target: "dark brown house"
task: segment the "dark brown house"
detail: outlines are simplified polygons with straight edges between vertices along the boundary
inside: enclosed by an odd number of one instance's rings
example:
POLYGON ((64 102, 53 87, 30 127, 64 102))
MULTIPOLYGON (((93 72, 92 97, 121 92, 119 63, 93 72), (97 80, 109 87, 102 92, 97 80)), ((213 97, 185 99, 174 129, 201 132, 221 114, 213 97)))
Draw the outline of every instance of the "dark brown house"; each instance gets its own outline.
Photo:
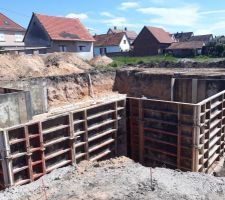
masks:
POLYGON ((173 34, 172 35, 177 42, 185 42, 189 40, 192 36, 194 36, 193 32, 179 32, 181 33, 178 32, 173 34))
POLYGON ((175 41, 171 38, 170 34, 161 28, 151 27, 145 26, 135 40, 133 44, 134 48, 134 55, 137 56, 143 56, 152 55, 163 54, 166 48, 167 48, 175 41))
POLYGON ((191 41, 201 41, 206 43, 211 41, 213 39, 213 35, 212 34, 208 34, 206 35, 199 35, 193 36, 188 40, 191 41))
POLYGON ((179 57, 191 57, 199 55, 203 54, 202 53, 202 49, 205 44, 203 41, 188 41, 186 42, 179 42, 171 44, 171 46, 167 48, 166 52, 174 56, 179 57))

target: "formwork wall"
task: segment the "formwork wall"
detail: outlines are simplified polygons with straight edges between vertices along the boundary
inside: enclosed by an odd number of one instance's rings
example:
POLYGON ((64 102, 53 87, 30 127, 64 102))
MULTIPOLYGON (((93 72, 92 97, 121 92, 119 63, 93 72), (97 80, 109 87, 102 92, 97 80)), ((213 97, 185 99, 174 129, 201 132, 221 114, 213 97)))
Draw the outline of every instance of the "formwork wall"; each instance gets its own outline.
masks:
POLYGON ((129 129, 128 133, 128 152, 131 158, 147 166, 164 166, 175 169, 180 169, 184 171, 206 172, 209 173, 212 169, 213 164, 214 164, 222 158, 224 151, 224 138, 225 112, 223 107, 224 105, 224 93, 220 93, 198 104, 192 104, 154 100, 132 98, 128 98, 127 103, 127 111, 129 129))
POLYGON ((126 116, 125 107, 126 101, 123 99, 99 105, 98 105, 52 117, 44 120, 30 123, 2 130, 0 136, 1 159, 0 172, 0 184, 1 188, 24 184, 34 181, 45 174, 50 172, 55 169, 61 167, 75 163, 78 163, 83 160, 97 161, 105 158, 109 158, 119 154, 118 149, 120 149, 126 137, 126 133, 120 131, 120 126, 124 126, 126 120, 125 117, 126 116))
POLYGON ((14 90, 10 89, 0 88, 0 128, 3 128, 16 125, 19 124, 24 123, 32 119, 33 116, 31 102, 31 98, 30 93, 26 91, 14 90))

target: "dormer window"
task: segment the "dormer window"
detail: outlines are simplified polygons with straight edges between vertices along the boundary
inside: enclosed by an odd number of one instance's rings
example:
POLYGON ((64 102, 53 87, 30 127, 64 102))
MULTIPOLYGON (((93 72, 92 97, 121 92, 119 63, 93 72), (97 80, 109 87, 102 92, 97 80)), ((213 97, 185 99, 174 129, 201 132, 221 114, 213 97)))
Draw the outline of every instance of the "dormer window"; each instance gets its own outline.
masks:
POLYGON ((4 23, 5 25, 9 25, 9 22, 5 20, 4 23))

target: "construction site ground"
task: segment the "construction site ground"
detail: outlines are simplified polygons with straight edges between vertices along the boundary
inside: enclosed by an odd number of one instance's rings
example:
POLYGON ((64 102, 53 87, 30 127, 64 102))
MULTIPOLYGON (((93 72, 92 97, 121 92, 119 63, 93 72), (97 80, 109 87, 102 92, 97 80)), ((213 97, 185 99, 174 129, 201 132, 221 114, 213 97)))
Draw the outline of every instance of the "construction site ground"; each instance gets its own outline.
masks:
POLYGON ((11 188, 0 193, 0 199, 3 200, 82 200, 90 199, 89 200, 129 199, 136 200, 144 199, 165 200, 169 199, 182 200, 209 200, 213 199, 217 200, 224 199, 225 193, 225 178, 199 173, 184 172, 176 171, 164 168, 159 168, 151 169, 143 166, 125 157, 121 157, 100 162, 83 162, 76 166, 70 166, 55 170, 55 171, 28 185, 11 188))

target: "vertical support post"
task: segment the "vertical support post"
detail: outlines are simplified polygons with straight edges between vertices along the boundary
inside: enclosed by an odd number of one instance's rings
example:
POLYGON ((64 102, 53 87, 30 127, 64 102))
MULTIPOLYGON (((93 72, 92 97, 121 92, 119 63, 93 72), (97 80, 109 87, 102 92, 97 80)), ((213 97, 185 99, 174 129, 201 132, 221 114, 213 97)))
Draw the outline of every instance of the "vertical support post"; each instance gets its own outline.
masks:
POLYGON ((8 172, 8 184, 7 182, 6 187, 9 187, 14 185, 14 181, 13 172, 12 160, 10 148, 9 141, 8 132, 6 131, 4 131, 4 142, 5 146, 6 156, 5 158, 8 172))
POLYGON ((131 158, 133 158, 133 150, 132 152, 133 147, 132 149, 133 137, 132 127, 131 118, 131 101, 133 101, 129 98, 127 98, 126 101, 127 101, 126 104, 126 108, 127 124, 127 155, 131 158))
POLYGON ((6 131, 2 131, 4 130, 0 131, 0 149, 1 159, 2 171, 3 169, 2 174, 4 182, 4 186, 6 187, 10 186, 10 178, 8 165, 7 152, 6 153, 8 146, 7 148, 7 144, 5 142, 5 137, 6 131))
POLYGON ((198 79, 192 79, 192 103, 197 103, 198 88, 198 79))
POLYGON ((144 119, 143 112, 143 101, 144 101, 143 99, 139 99, 139 104, 138 102, 139 109, 138 107, 139 113, 139 122, 138 120, 139 126, 139 162, 143 164, 144 160, 144 127, 143 129, 144 125, 144 121, 143 117, 144 119))
POLYGON ((114 111, 115 109, 114 116, 115 120, 114 125, 115 130, 114 134, 114 138, 115 142, 114 140, 115 148, 115 154, 117 157, 118 153, 118 135, 117 137, 118 129, 118 103, 116 100, 114 103, 114 111))
POLYGON ((84 113, 84 121, 85 119, 84 126, 84 132, 85 130, 84 137, 85 145, 86 157, 85 155, 86 160, 89 160, 89 152, 88 137, 88 131, 87 116, 87 111, 85 108, 84 113))
POLYGON ((70 142, 70 146, 71 156, 72 164, 76 164, 76 155, 75 140, 74 125, 74 123, 73 112, 70 112, 69 115, 69 132, 70 142))
POLYGON ((200 130, 200 115, 201 107, 199 105, 195 105, 194 108, 193 117, 194 123, 193 123, 194 125, 192 138, 193 138, 192 156, 192 170, 193 172, 197 172, 198 171, 199 157, 199 151, 198 153, 199 146, 200 140, 199 142, 200 130))
POLYGON ((176 78, 171 78, 171 101, 174 101, 174 89, 176 78))
POLYGON ((180 126, 181 122, 180 121, 181 119, 180 114, 181 116, 181 111, 180 104, 177 104, 177 116, 178 122, 177 137, 177 169, 180 169, 180 163, 181 165, 180 161, 181 159, 180 160, 181 154, 181 130, 180 126))
POLYGON ((42 126, 42 122, 39 122, 38 124, 39 128, 40 140, 42 155, 42 162, 43 174, 46 174, 46 168, 45 155, 45 151, 44 153, 45 149, 44 142, 43 133, 42 126))
POLYGON ((24 129, 25 133, 26 146, 27 156, 27 161, 29 172, 30 181, 33 182, 34 180, 33 172, 32 161, 31 156, 32 154, 30 150, 30 142, 28 130, 28 126, 25 125, 24 129))

